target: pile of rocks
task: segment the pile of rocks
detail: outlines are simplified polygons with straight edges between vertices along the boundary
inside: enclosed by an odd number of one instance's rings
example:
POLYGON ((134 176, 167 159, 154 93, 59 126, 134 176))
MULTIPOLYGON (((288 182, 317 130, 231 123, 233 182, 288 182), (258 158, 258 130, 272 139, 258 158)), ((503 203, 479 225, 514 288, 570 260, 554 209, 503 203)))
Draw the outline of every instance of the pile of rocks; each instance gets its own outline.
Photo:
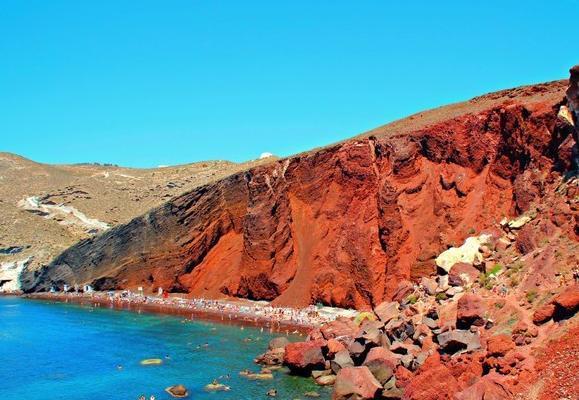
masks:
POLYGON ((393 301, 380 304, 371 312, 363 312, 355 319, 341 318, 312 330, 305 342, 289 343, 284 339, 276 339, 270 343, 268 351, 256 359, 257 363, 265 365, 286 365, 292 373, 312 377, 318 385, 333 385, 333 399, 402 399, 425 400, 451 399, 458 400, 508 399, 513 397, 511 390, 519 378, 533 370, 533 359, 529 356, 531 347, 539 334, 539 325, 551 319, 556 321, 574 316, 579 308, 579 286, 573 285, 536 311, 532 319, 523 317, 496 326, 490 317, 508 303, 512 305, 516 296, 509 296, 502 275, 503 263, 517 260, 516 252, 524 248, 524 229, 536 216, 526 214, 514 220, 500 222, 501 229, 468 238, 462 246, 450 248, 436 257, 437 275, 432 277, 422 277, 419 283, 401 282, 393 297, 393 301))
MULTIPOLYGON (((258 363, 266 365, 284 364, 293 374, 311 375, 319 385, 334 385, 333 399, 372 399, 376 398, 401 399, 410 378, 426 363, 441 365, 441 358, 456 359, 461 355, 468 355, 481 349, 481 330, 485 330, 484 307, 481 297, 471 293, 466 293, 460 297, 456 305, 456 320, 443 322, 439 316, 439 306, 435 301, 429 304, 422 301, 413 304, 409 301, 382 303, 358 325, 353 320, 341 318, 311 331, 306 341, 286 344, 285 339, 276 339, 271 342, 268 351, 256 359, 258 363)), ((502 347, 495 345, 492 355, 496 354, 502 347)))

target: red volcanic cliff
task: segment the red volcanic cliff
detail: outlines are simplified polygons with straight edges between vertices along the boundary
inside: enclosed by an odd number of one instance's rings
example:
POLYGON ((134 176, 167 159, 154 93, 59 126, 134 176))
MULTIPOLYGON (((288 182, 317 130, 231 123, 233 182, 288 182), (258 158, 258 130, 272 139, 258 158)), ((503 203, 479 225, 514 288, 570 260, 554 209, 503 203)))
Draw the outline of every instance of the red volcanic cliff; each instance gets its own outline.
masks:
POLYGON ((160 287, 197 296, 216 297, 225 295, 271 300, 278 304, 299 306, 319 302, 334 306, 366 308, 394 296, 402 282, 433 273, 435 256, 450 245, 459 243, 472 233, 493 226, 504 217, 524 212, 534 198, 542 196, 541 179, 551 171, 569 169, 569 132, 556 117, 568 82, 561 81, 500 92, 416 115, 339 144, 254 168, 189 192, 144 215, 94 238, 80 242, 63 253, 37 275, 27 277, 23 283, 28 290, 44 290, 53 284, 91 283, 98 289, 145 287, 150 292, 160 287))

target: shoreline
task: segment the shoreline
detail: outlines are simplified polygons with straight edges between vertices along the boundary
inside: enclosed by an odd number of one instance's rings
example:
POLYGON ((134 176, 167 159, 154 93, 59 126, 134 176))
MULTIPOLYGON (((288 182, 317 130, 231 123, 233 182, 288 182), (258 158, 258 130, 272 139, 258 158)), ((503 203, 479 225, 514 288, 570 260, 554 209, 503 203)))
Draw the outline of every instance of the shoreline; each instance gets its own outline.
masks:
MULTIPOLYGON (((141 313, 142 312, 165 315, 182 316, 194 321, 199 320, 220 323, 225 325, 248 326, 260 328, 267 328, 271 333, 294 334, 305 336, 314 328, 319 326, 326 321, 303 323, 287 319, 276 319, 263 315, 251 314, 233 310, 229 312, 224 310, 206 309, 192 307, 191 304, 177 297, 172 298, 161 301, 156 298, 151 299, 147 297, 130 300, 116 297, 110 297, 103 293, 98 292, 93 295, 81 294, 50 293, 14 294, 13 296, 34 300, 70 303, 95 307, 104 307, 117 310, 141 313)), ((252 307, 266 309, 262 305, 253 305, 252 307)), ((228 302, 220 302, 229 305, 235 304, 228 302)))

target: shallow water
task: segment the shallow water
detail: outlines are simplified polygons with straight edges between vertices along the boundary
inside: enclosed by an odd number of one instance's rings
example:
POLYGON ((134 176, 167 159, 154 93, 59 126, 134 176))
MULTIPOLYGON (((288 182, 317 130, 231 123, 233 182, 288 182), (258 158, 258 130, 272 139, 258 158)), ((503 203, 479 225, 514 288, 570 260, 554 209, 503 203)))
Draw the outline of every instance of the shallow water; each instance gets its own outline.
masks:
POLYGON ((232 400, 237 399, 267 399, 266 392, 273 387, 278 390, 278 399, 304 398, 304 392, 314 390, 321 394, 321 400, 330 398, 329 389, 316 386, 310 379, 290 376, 283 371, 274 372, 274 381, 250 381, 237 374, 246 367, 258 371, 252 359, 267 348, 267 342, 275 336, 255 328, 233 326, 197 321, 186 321, 180 317, 130 312, 68 304, 0 297, 0 400, 69 399, 124 400, 137 399, 141 394, 154 395, 159 400, 171 398, 163 389, 174 384, 184 384, 190 391, 190 399, 232 400), (230 373, 231 379, 221 381, 232 387, 230 392, 206 392, 203 387, 214 379, 230 373), (161 366, 141 366, 140 361, 148 358, 164 358, 161 366))

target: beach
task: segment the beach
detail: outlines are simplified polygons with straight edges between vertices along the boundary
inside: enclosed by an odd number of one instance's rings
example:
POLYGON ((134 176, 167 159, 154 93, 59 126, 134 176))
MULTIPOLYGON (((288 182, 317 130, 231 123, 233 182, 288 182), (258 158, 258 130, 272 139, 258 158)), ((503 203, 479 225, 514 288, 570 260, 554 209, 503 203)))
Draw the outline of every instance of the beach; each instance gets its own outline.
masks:
POLYGON ((176 296, 165 297, 161 296, 142 295, 129 291, 115 292, 93 292, 89 293, 75 292, 46 292, 22 295, 27 299, 74 303, 96 307, 100 307, 137 312, 146 312, 182 316, 192 320, 200 319, 232 325, 251 326, 267 329, 271 332, 306 335, 313 328, 336 319, 341 316, 350 317, 357 315, 357 311, 328 307, 311 306, 300 309, 285 307, 273 307, 267 302, 261 301, 257 302, 245 300, 217 300, 196 298, 192 299, 176 296))

